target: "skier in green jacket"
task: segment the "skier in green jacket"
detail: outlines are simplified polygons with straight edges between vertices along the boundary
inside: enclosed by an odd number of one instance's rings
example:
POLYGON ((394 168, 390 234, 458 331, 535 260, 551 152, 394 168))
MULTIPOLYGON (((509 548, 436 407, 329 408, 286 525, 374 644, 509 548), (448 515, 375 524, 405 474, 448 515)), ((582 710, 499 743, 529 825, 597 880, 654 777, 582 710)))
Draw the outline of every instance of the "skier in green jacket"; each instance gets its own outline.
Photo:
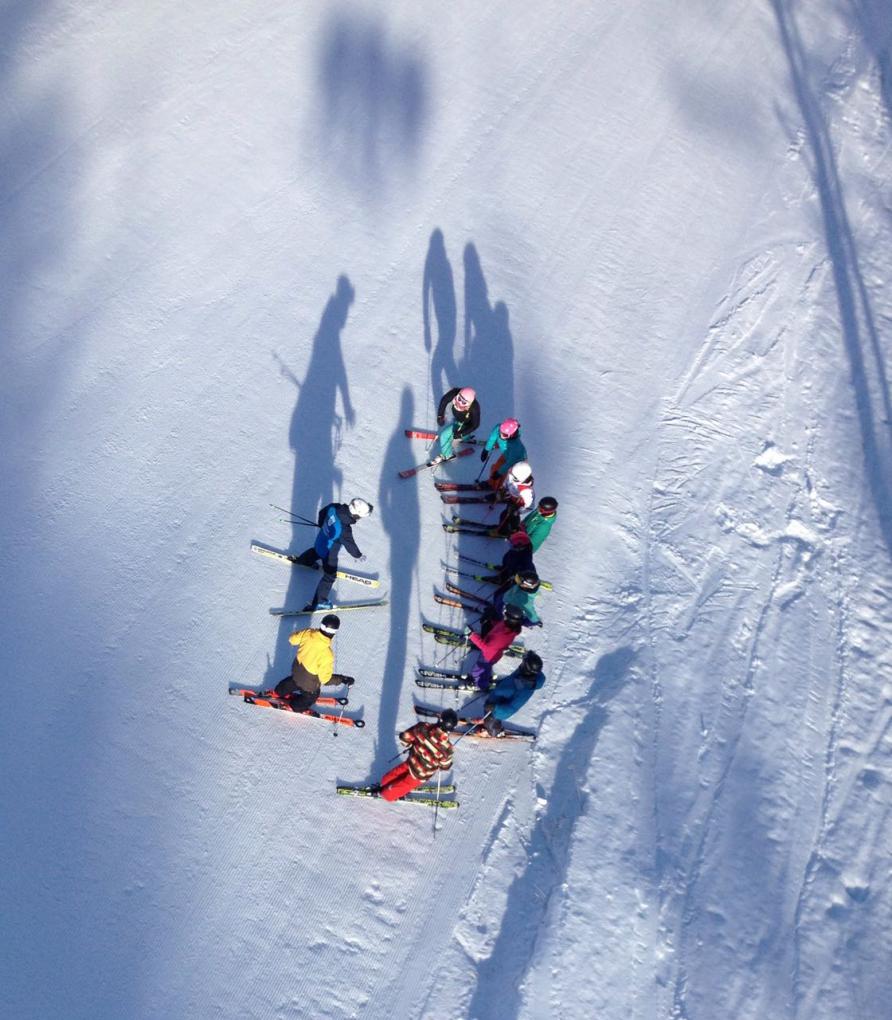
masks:
POLYGON ((556 518, 558 503, 554 497, 544 497, 539 500, 537 508, 527 515, 523 521, 523 529, 530 538, 533 552, 537 552, 548 536, 556 518))

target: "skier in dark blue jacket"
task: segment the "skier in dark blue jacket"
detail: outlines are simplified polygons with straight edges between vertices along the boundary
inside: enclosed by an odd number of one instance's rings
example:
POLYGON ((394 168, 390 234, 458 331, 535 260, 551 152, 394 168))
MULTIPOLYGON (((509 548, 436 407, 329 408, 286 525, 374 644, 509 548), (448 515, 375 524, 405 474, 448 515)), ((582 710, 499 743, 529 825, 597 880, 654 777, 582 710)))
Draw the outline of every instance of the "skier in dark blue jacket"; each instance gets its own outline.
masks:
POLYGON ((304 607, 305 611, 332 609, 329 595, 336 578, 339 551, 343 545, 354 558, 361 561, 365 560, 352 535, 352 525, 357 521, 370 515, 373 509, 372 505, 360 498, 353 498, 349 504, 331 503, 321 508, 318 515, 319 532, 313 546, 301 554, 295 562, 311 567, 321 560, 323 573, 312 600, 304 607))
POLYGON ((484 726, 492 737, 502 737, 504 732, 503 721, 514 715, 545 682, 542 659, 536 652, 529 650, 525 654, 520 666, 512 673, 501 679, 487 695, 484 705, 486 714, 484 726))

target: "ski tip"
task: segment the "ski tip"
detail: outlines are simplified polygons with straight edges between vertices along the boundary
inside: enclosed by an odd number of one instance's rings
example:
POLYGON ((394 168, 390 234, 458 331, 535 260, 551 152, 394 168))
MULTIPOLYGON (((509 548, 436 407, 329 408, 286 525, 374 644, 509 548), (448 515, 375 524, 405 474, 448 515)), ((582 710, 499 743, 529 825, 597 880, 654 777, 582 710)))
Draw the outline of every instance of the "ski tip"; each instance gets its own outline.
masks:
POLYGON ((363 719, 355 719, 354 722, 354 727, 359 729, 364 728, 366 724, 363 719))

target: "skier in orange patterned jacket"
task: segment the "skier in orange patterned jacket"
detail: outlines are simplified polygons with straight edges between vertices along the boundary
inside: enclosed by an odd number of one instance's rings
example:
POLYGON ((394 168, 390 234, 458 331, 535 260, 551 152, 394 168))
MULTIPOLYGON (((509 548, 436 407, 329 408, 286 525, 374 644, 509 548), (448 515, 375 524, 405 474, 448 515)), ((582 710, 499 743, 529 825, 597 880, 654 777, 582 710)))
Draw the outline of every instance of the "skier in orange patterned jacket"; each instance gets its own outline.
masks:
POLYGON ((399 739, 409 747, 408 757, 384 775, 380 783, 380 794, 383 799, 393 801, 400 799, 430 778, 439 770, 448 771, 453 765, 453 749, 448 735, 457 726, 458 718, 454 710, 446 709, 436 723, 420 722, 399 734, 399 739))

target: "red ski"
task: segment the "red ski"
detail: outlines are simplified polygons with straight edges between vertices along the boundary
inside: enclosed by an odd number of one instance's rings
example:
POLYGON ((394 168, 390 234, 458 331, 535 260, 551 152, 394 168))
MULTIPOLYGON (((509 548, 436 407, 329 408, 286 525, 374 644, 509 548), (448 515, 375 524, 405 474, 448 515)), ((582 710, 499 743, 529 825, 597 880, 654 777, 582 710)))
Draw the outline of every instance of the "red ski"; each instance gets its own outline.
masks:
MULTIPOLYGON (((405 429, 404 433, 406 437, 411 438, 422 439, 432 441, 438 438, 438 431, 419 429, 405 429)), ((456 440, 456 442, 461 442, 471 444, 477 443, 477 440, 472 437, 467 437, 456 440)))
MULTIPOLYGON (((271 691, 261 691, 250 689, 230 688, 228 692, 231 695, 255 698, 259 697, 277 701, 281 700, 271 691)), ((344 696, 319 696, 314 704, 326 706, 345 706, 349 704, 348 698, 344 696)))
POLYGON ((294 713, 287 701, 276 698, 260 697, 256 695, 244 695, 244 702, 256 706, 288 711, 294 714, 328 721, 336 724, 361 728, 365 726, 364 720, 344 716, 318 712, 313 709, 308 709, 294 713))
POLYGON ((399 472, 399 477, 404 478, 409 478, 428 468, 434 467, 451 461, 460 457, 466 456, 474 452, 473 447, 464 447, 456 452, 453 456, 438 462, 438 464, 433 464, 426 462, 415 467, 399 472))

